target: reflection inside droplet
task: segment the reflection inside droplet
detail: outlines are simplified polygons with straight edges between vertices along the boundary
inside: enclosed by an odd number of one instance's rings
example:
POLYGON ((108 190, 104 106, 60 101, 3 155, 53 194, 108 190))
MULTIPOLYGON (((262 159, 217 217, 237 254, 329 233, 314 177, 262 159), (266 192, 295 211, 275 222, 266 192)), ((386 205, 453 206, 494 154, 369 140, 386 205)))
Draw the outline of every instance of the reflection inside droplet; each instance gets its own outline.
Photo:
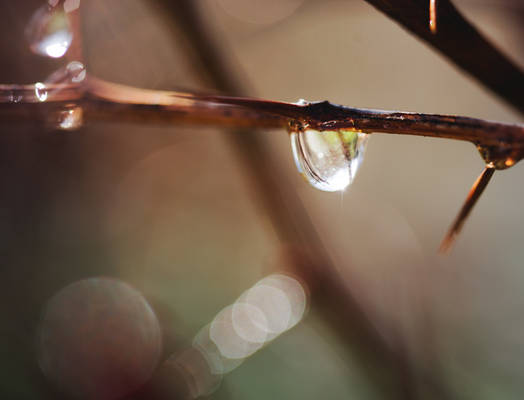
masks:
POLYGON ((29 43, 31 51, 37 54, 54 58, 60 58, 66 53, 70 46, 73 38, 68 19, 67 14, 62 7, 53 7, 49 5, 44 5, 37 10, 33 15, 26 29, 26 37, 29 43))
POLYGON ((40 102, 42 102, 46 101, 48 96, 48 92, 46 86, 46 85, 41 82, 37 82, 34 86, 35 86, 35 95, 40 102))
POLYGON ((73 397, 108 400, 118 399, 135 390, 149 379, 157 363, 161 350, 161 331, 156 315, 142 295, 130 286, 117 280, 102 278, 93 278, 76 282, 59 291, 48 303, 40 323, 38 347, 39 364, 44 375, 60 389, 73 397))
POLYGON ((52 116, 53 120, 49 122, 54 126, 62 130, 69 131, 77 130, 82 126, 83 122, 83 110, 80 106, 72 104, 66 106, 62 109, 57 112, 56 116, 52 116))
POLYGON ((308 129, 297 132, 292 132, 290 136, 293 154, 297 168, 305 177, 312 186, 323 191, 341 191, 347 188, 353 181, 362 161, 368 134, 352 131, 317 131, 308 129))
POLYGON ((86 71, 85 67, 81 62, 77 61, 72 61, 66 66, 67 74, 69 78, 72 83, 77 83, 81 82, 85 79, 86 75, 86 71))

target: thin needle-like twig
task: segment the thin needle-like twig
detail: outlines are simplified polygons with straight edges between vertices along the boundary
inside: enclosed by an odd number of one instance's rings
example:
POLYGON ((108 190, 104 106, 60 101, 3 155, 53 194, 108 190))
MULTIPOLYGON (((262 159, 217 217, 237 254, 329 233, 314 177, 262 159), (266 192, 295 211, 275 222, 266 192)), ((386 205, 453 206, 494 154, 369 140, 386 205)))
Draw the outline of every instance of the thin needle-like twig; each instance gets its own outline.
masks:
POLYGON ((430 0, 429 7, 429 26, 432 33, 435 34, 437 33, 437 0, 430 0))
POLYGON ((465 201, 460 211, 445 237, 440 246, 440 253, 447 253, 451 248, 456 238, 463 226, 466 219, 488 184, 494 173, 495 169, 489 166, 486 166, 471 188, 465 201))

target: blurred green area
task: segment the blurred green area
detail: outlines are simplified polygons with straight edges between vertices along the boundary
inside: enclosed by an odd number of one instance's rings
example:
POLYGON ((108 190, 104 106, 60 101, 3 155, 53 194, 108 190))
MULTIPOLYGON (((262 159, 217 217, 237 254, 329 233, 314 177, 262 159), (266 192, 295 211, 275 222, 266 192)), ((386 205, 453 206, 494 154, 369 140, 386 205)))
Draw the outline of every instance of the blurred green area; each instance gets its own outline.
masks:
MULTIPOLYGON (((120 279, 142 292, 158 316, 164 339, 163 359, 187 345, 200 328, 263 276, 287 269, 280 243, 266 214, 251 191, 244 168, 219 130, 89 121, 79 132, 59 133, 28 123, 1 123, 0 180, 3 190, 0 199, 0 253, 2 302, 0 308, 0 396, 7 399, 68 398, 45 379, 37 364, 36 335, 45 303, 64 286, 87 277, 108 276, 120 279)), ((311 188, 295 173, 285 132, 258 132, 278 156, 282 174, 300 195, 344 281, 387 341, 398 341, 415 368, 413 382, 418 399, 434 399, 435 394, 418 379, 417 372, 431 375, 455 399, 520 399, 524 390, 523 248, 524 214, 520 205, 522 164, 496 175, 469 220, 451 256, 436 256, 438 244, 483 164, 473 146, 453 141, 384 135, 371 137, 363 167, 354 185, 344 194, 320 193, 311 188)), ((266 25, 243 21, 214 0, 200 0, 202 12, 230 58, 238 61, 254 96, 289 101, 326 99, 351 106, 463 115, 512 122, 523 120, 490 94, 363 1, 306 1, 284 18, 266 25)), ((383 398, 382 382, 373 382, 366 369, 382 370, 380 365, 362 366, 353 355, 360 352, 334 334, 314 305, 302 323, 260 351, 230 373, 212 399, 300 399, 383 398)), ((187 38, 161 21, 149 1, 84 1, 84 48, 88 73, 116 82, 157 89, 208 90, 187 56, 187 38)), ((42 80, 61 63, 29 55, 23 36, 24 21, 41 2, 33 0, 18 4, 2 0, 2 7, 11 22, 2 26, 0 82, 32 82, 42 80)), ((456 2, 471 19, 522 66, 524 62, 523 8, 518 2, 462 1, 456 2)))

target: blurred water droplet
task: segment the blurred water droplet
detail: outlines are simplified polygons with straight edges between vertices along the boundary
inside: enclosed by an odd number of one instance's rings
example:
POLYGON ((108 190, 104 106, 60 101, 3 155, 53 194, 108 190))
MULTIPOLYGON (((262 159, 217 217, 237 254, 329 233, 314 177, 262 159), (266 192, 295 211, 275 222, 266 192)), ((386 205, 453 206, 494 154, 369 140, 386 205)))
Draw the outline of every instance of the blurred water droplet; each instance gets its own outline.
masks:
POLYGON ((50 97, 54 97, 54 95, 69 87, 70 88, 72 84, 79 84, 86 79, 86 70, 83 64, 78 61, 72 61, 64 67, 59 68, 47 77, 44 82, 48 89, 48 93, 50 97))
MULTIPOLYGON (((210 325, 210 338, 216 345, 222 356, 228 359, 243 359, 251 355, 261 348, 264 343, 262 342, 254 342, 246 340, 240 336, 233 320, 233 311, 234 307, 239 308, 249 307, 249 305, 235 304, 236 305, 231 305, 222 310, 215 318, 210 325)), ((244 333, 248 332, 247 328, 244 333)))
POLYGON ((79 129, 83 124, 83 108, 75 104, 70 104, 59 110, 56 114, 51 117, 50 124, 54 127, 63 130, 67 131, 71 131, 79 129))
POLYGON ((67 72, 69 78, 72 83, 77 83, 81 82, 85 79, 86 75, 86 71, 85 67, 81 62, 77 61, 73 61, 68 64, 66 68, 67 72))
MULTIPOLYGON (((77 61, 72 61, 67 66, 59 68, 47 77, 44 82, 38 82, 34 85, 35 97, 42 102, 46 101, 50 102, 58 100, 62 101, 61 94, 65 91, 69 90, 69 96, 74 96, 71 98, 80 98, 82 95, 82 90, 79 88, 86 77, 86 70, 83 64, 77 61)), ((81 123, 81 113, 75 108, 68 119, 71 122, 76 121, 81 123)), ((62 118, 58 118, 53 114, 48 120, 54 125, 58 124, 68 116, 65 113, 62 118)), ((71 129, 76 129, 75 124, 71 124, 70 128, 63 126, 60 128, 71 129)), ((68 106, 69 110, 71 108, 69 104, 68 106)))
POLYGON ((37 82, 35 85, 35 95, 39 101, 43 102, 47 100, 48 96, 48 92, 47 88, 45 84, 41 82, 37 82))
POLYGON ((30 46, 31 51, 40 55, 53 58, 61 58, 67 51, 71 44, 73 37, 68 19, 67 14, 62 7, 45 5, 36 10, 26 28, 25 34, 30 46))
POLYGON ((232 318, 233 328, 238 336, 247 342, 256 343, 265 343, 268 338, 268 321, 264 312, 257 307, 251 304, 237 301, 233 306, 232 311, 232 318))
POLYGON ((9 94, 9 96, 8 101, 12 103, 19 103, 22 99, 23 98, 22 94, 15 91, 11 91, 9 94))
POLYGON ((92 278, 76 282, 64 288, 54 295, 48 303, 39 326, 38 359, 40 367, 45 376, 60 389, 73 398, 111 400, 121 398, 137 389, 149 379, 155 368, 161 353, 162 345, 160 325, 155 314, 142 294, 123 282, 105 278, 92 278))
POLYGON ((224 357, 216 344, 211 337, 211 324, 209 324, 200 330, 193 340, 193 347, 200 351, 207 361, 212 374, 217 375, 222 375, 230 372, 242 364, 244 360, 243 358, 235 359, 224 357))
POLYGON ((291 133, 291 144, 294 157, 297 168, 314 188, 324 191, 340 191, 346 189, 353 181, 363 159, 367 138, 367 134, 351 131, 318 131, 309 129, 291 133))
POLYGON ((275 274, 267 277, 257 283, 280 289, 286 296, 291 308, 288 326, 285 329, 289 329, 298 323, 303 317, 306 310, 307 302, 307 297, 304 286, 296 279, 290 276, 282 274, 275 274))
POLYGON ((263 340, 266 341, 275 337, 283 332, 288 328, 291 315, 291 305, 286 295, 281 289, 261 283, 257 284, 244 293, 238 300, 248 304, 260 313, 264 318, 257 317, 257 313, 250 313, 249 317, 258 329, 266 334, 263 340))

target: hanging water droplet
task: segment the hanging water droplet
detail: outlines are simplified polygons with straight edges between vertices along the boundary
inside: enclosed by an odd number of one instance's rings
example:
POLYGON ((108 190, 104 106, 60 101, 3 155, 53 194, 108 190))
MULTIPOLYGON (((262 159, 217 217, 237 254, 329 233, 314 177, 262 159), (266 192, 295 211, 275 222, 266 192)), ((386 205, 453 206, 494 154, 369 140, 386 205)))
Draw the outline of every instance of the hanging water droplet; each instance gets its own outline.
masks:
POLYGON ((41 7, 34 13, 26 29, 26 37, 30 45, 30 49, 37 54, 53 58, 60 58, 66 53, 70 46, 73 38, 67 14, 63 7, 53 6, 50 4, 41 7))
POLYGON ((368 134, 352 131, 318 131, 309 129, 291 133, 291 144, 294 157, 297 168, 305 177, 312 186, 323 191, 341 191, 347 188, 353 181, 362 161, 368 134))
POLYGON ((55 128, 66 131, 71 131, 79 129, 83 124, 83 108, 75 104, 69 104, 50 116, 49 122, 52 127, 55 128))
POLYGON ((510 145, 501 141, 497 146, 477 146, 478 151, 488 167, 500 170, 506 169, 511 167, 524 158, 524 150, 522 146, 510 145))
POLYGON ((37 82, 34 86, 35 86, 35 95, 40 102, 42 102, 46 101, 48 97, 48 93, 47 88, 45 84, 41 82, 37 82))

